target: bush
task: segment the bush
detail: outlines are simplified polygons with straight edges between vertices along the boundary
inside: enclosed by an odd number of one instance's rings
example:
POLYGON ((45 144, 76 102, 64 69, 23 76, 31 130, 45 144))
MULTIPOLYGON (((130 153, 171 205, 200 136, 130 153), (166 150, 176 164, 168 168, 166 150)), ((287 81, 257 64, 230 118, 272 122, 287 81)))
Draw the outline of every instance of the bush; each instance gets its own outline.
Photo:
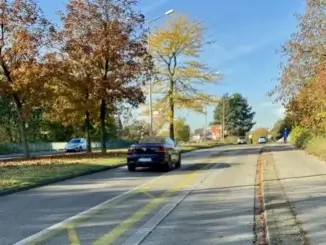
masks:
POLYGON ((299 126, 297 126, 293 128, 289 136, 289 142, 299 148, 305 149, 309 142, 309 141, 313 136, 313 135, 310 130, 299 126))
POLYGON ((232 135, 225 137, 224 142, 227 144, 232 144, 237 143, 237 141, 238 137, 236 136, 230 136, 232 135))
POLYGON ((306 144, 306 151, 310 154, 320 157, 323 159, 326 159, 326 135, 315 135, 317 136, 312 136, 308 142, 306 144))

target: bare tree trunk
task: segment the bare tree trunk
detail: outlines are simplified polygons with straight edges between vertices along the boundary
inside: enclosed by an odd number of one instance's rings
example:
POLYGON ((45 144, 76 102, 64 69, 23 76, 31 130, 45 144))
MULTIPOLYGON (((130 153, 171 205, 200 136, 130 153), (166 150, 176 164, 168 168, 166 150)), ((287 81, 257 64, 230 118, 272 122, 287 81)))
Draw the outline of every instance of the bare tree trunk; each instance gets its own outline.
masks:
POLYGON ((170 80, 170 84, 169 99, 169 132, 170 138, 174 140, 174 107, 174 81, 172 80, 170 80))
POLYGON ((106 129, 105 125, 106 113, 106 103, 104 99, 101 100, 100 111, 100 122, 101 140, 101 151, 102 153, 106 153, 106 129))
POLYGON ((90 128, 90 115, 89 111, 86 111, 85 116, 85 125, 86 137, 87 143, 86 152, 90 153, 92 150, 91 145, 90 128))
POLYGON ((23 148, 23 153, 25 158, 29 158, 30 157, 30 153, 29 151, 27 135, 26 128, 26 124, 25 120, 23 116, 22 105, 20 101, 18 100, 16 100, 16 105, 18 116, 19 129, 20 137, 23 148))

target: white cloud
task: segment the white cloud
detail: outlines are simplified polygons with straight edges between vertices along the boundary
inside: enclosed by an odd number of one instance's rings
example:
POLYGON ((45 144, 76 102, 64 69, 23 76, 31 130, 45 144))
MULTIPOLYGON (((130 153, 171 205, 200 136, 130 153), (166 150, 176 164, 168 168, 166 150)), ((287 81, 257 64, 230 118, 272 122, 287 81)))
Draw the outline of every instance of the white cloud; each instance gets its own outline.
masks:
POLYGON ((278 119, 280 119, 284 118, 285 114, 285 109, 282 105, 274 103, 273 103, 270 101, 265 101, 260 104, 261 109, 268 110, 278 119))

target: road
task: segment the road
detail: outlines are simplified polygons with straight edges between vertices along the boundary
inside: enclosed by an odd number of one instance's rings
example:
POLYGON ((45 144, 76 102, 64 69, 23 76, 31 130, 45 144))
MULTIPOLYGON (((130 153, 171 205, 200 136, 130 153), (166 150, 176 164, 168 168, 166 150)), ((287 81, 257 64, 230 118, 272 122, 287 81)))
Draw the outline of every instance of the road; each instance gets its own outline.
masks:
POLYGON ((38 244, 51 245, 93 244, 95 245, 120 244, 126 245, 214 244, 236 245, 253 244, 253 240, 262 239, 265 232, 271 244, 326 244, 326 208, 325 204, 326 198, 326 164, 289 146, 279 145, 264 146, 263 154, 259 154, 262 146, 227 146, 190 152, 183 155, 183 166, 179 169, 165 173, 141 169, 133 173, 128 172, 125 168, 116 169, 8 196, 0 197, 0 245, 38 244), (258 207, 259 188, 262 188, 266 211, 261 214, 259 219, 253 214, 258 207), (262 185, 257 184, 259 173, 264 181, 262 185), (257 232, 261 224, 262 232, 257 232), (265 221, 268 227, 263 227, 265 221))

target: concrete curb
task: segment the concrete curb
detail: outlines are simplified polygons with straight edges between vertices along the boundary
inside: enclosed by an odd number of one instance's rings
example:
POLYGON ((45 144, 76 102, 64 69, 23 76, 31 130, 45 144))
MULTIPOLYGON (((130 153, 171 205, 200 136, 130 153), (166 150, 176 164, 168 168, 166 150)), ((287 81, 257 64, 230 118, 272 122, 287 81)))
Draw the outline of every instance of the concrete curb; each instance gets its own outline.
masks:
MULTIPOLYGON (((268 224, 269 224, 268 212, 266 208, 265 190, 264 177, 264 173, 262 170, 262 184, 261 182, 262 188, 262 193, 263 205, 265 220, 264 218, 265 223, 265 227, 266 237, 267 244, 271 244, 270 241, 270 235, 269 228, 268 224)), ((262 154, 264 154, 264 148, 263 146, 261 153, 262 154)))
MULTIPOLYGON (((7 190, 0 191, 0 197, 10 195, 15 193, 24 191, 36 188, 45 186, 63 181, 73 179, 75 178, 93 174, 106 171, 112 169, 114 169, 122 167, 126 165, 126 163, 121 163, 123 164, 112 165, 114 166, 101 167, 103 168, 89 170, 81 173, 77 173, 66 176, 53 179, 45 180, 38 183, 33 184, 19 187, 15 187, 7 190)), ((210 146, 202 148, 190 150, 186 150, 180 153, 182 153, 182 154, 191 152, 204 149, 208 149, 216 147, 225 146, 223 145, 219 145, 215 146, 210 146)))

